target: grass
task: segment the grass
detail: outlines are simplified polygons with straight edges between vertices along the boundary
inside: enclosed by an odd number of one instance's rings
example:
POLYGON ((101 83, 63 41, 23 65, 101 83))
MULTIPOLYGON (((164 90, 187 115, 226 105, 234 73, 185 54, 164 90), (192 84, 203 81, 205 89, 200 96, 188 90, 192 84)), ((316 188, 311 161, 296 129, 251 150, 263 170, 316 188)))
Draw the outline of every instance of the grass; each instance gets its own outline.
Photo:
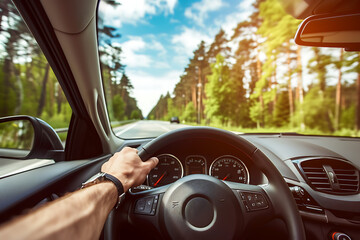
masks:
POLYGON ((117 121, 111 122, 111 127, 113 128, 125 125, 131 123, 138 121, 139 120, 125 120, 123 121, 117 121))
MULTIPOLYGON (((320 135, 335 136, 356 137, 360 137, 360 131, 356 131, 355 129, 341 129, 337 131, 333 132, 324 132, 318 129, 308 129, 302 130, 299 128, 289 128, 281 127, 283 128, 278 127, 260 128, 246 128, 230 126, 226 126, 219 124, 210 124, 206 126, 214 127, 230 131, 241 133, 286 133, 284 132, 291 133, 295 133, 307 135, 320 135)), ((199 125, 200 124, 192 123, 185 123, 188 125, 195 126, 201 126, 199 125)))

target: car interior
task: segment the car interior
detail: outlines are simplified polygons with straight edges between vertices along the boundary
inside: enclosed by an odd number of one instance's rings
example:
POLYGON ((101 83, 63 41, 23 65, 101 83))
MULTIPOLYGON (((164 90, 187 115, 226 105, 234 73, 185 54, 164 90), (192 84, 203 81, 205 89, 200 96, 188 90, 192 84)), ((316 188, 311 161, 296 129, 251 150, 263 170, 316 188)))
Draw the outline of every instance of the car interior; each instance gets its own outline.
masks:
MULTIPOLYGON (((28 116, 17 116, 1 118, 0 123, 12 121, 27 121, 31 123, 34 137, 31 150, 0 149, 0 167, 8 161, 18 160, 29 163, 41 159, 41 165, 0 176, 0 224, 80 188, 81 184, 100 171, 101 165, 115 153, 126 147, 138 148, 140 158, 144 161, 155 155, 160 161, 157 167, 151 171, 144 183, 128 191, 122 204, 111 212, 105 224, 100 239, 107 239, 295 239, 325 240, 330 239, 360 239, 360 161, 359 157, 360 139, 355 137, 318 136, 293 133, 259 133, 239 134, 211 127, 194 126, 173 130, 159 136, 130 139, 120 139, 112 130, 107 107, 100 66, 97 27, 98 0, 12 0, 15 6, 41 48, 56 76, 72 109, 72 113, 65 146, 52 128, 40 119, 28 116)), ((359 1, 296 0, 288 1, 283 0, 284 8, 295 17, 303 20, 294 39, 297 44, 307 46, 339 47, 349 51, 360 51, 360 6, 359 1)), ((171 123, 179 123, 181 119, 173 117, 171 123)))

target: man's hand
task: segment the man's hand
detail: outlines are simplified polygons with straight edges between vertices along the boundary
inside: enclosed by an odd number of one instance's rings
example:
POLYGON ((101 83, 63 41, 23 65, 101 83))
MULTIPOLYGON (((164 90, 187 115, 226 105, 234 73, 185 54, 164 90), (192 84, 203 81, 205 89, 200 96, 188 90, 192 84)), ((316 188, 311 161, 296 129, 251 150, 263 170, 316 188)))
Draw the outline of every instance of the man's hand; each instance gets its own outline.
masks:
POLYGON ((141 160, 137 153, 138 153, 137 149, 126 147, 120 151, 116 153, 106 162, 102 166, 101 171, 112 175, 116 177, 120 180, 123 185, 125 193, 130 187, 138 186, 143 183, 146 177, 151 170, 158 164, 159 160, 155 157, 153 157, 148 160, 144 162, 141 160))

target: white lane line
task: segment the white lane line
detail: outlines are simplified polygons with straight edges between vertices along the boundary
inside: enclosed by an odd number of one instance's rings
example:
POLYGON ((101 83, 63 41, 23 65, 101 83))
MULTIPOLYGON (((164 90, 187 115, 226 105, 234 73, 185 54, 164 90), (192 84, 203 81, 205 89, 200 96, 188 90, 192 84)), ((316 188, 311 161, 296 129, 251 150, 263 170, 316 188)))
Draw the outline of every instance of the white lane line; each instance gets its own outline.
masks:
POLYGON ((126 132, 133 128, 139 124, 139 122, 137 122, 132 125, 126 128, 121 131, 116 133, 117 136, 119 136, 125 132, 126 132))

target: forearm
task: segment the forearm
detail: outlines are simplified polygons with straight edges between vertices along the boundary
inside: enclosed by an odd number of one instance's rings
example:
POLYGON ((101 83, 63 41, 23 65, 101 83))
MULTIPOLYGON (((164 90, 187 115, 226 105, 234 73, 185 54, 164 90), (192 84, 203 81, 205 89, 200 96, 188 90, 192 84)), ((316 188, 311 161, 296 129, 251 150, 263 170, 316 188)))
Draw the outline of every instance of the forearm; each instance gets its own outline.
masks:
POLYGON ((109 213, 116 203, 117 195, 117 190, 114 184, 110 182, 103 182, 70 194, 65 197, 55 201, 37 210, 32 214, 21 217, 10 222, 0 228, 0 239, 78 239, 98 239, 106 219, 109 213))

